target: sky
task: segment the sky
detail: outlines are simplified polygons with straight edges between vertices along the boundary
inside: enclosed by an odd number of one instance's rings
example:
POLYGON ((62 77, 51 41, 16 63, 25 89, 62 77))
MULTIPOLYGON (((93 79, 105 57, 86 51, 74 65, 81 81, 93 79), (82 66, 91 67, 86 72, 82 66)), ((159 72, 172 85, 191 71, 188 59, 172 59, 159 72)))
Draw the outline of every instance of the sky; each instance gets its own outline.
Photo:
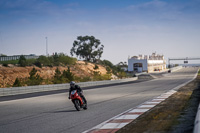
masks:
POLYGON ((114 64, 121 62, 127 62, 128 58, 139 54, 149 55, 153 52, 164 55, 166 60, 169 58, 190 57, 200 57, 200 0, 0 0, 0 53, 8 55, 34 54, 39 55, 46 55, 46 36, 48 39, 48 52, 51 56, 55 52, 59 53, 61 52, 70 55, 70 50, 78 36, 93 36, 101 41, 104 46, 104 51, 101 59, 105 59, 110 61, 114 64))

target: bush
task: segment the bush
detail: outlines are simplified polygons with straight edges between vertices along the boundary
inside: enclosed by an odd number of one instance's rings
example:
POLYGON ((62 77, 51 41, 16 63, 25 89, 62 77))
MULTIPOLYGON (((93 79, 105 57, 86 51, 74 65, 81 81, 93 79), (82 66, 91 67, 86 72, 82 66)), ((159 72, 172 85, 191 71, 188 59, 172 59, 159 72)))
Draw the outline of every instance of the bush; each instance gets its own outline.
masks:
POLYGON ((3 65, 4 67, 8 67, 8 64, 4 63, 3 65))
POLYGON ((22 67, 25 67, 27 64, 26 59, 22 54, 19 59, 19 60, 18 64, 22 67))
POLYGON ((34 67, 29 74, 30 76, 27 82, 27 85, 40 85, 43 81, 43 79, 38 75, 40 74, 36 74, 37 72, 37 71, 34 67))
POLYGON ((69 66, 66 72, 64 69, 63 74, 62 76, 67 79, 68 79, 69 82, 74 80, 74 76, 72 72, 71 73, 70 68, 69 66))
POLYGON ((22 86, 20 81, 17 77, 13 85, 13 87, 18 87, 22 86))
POLYGON ((71 71, 70 72, 70 68, 69 66, 67 71, 64 70, 62 74, 61 73, 59 69, 57 68, 55 71, 54 80, 53 78, 53 83, 58 84, 62 83, 66 83, 74 80, 75 78, 71 71))
POLYGON ((41 62, 37 61, 33 64, 36 65, 38 67, 42 68, 42 66, 41 62))
POLYGON ((95 64, 95 67, 92 69, 96 70, 99 69, 98 65, 95 64))
POLYGON ((63 54, 64 53, 60 53, 58 57, 58 61, 63 64, 66 65, 72 65, 76 63, 77 59, 75 58, 73 58, 63 54))
POLYGON ((57 68, 55 71, 55 73, 53 81, 54 84, 58 84, 63 83, 63 81, 60 70, 57 68))
POLYGON ((32 66, 36 61, 36 59, 26 59, 26 65, 28 66, 32 66))

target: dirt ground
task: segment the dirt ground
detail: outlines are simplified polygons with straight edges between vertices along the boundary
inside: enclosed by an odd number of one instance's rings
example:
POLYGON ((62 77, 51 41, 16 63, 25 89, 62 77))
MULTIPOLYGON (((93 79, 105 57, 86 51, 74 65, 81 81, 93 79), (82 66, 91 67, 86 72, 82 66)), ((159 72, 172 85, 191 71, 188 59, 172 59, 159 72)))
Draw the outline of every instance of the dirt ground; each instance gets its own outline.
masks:
MULTIPOLYGON (((13 67, 15 66, 10 67, 6 67, 0 66, 0 88, 12 86, 16 78, 24 79, 29 77, 29 72, 35 67, 38 71, 37 73, 44 79, 49 79, 53 77, 55 73, 55 71, 57 67, 44 67, 40 68, 35 66, 21 67, 13 67)), ((77 61, 76 65, 70 67, 71 72, 76 76, 82 77, 87 76, 92 76, 94 70, 95 64, 90 63, 86 63, 83 61, 77 61)), ((95 71, 100 71, 101 74, 105 74, 107 73, 106 68, 100 65, 98 65, 99 69, 95 71)), ((58 67, 61 72, 68 69, 68 67, 58 66, 60 67, 58 67)))
POLYGON ((197 78, 183 87, 180 88, 177 93, 174 94, 167 99, 156 106, 147 112, 142 115, 138 118, 117 132, 118 133, 174 133, 192 133, 194 125, 194 122, 198 107, 200 99, 200 76, 197 77, 197 78))

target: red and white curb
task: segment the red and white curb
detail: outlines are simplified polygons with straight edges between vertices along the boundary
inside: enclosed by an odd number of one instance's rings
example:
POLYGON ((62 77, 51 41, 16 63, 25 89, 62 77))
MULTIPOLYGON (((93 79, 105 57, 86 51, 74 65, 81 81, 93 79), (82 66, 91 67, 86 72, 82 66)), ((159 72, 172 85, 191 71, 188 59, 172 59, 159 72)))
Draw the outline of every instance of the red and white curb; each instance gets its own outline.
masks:
POLYGON ((140 105, 135 108, 129 109, 129 110, 122 113, 100 124, 88 130, 83 132, 84 133, 114 133, 137 118, 138 117, 152 108, 158 104, 166 99, 173 94, 177 92, 178 91, 172 90, 169 91, 159 96, 140 105))

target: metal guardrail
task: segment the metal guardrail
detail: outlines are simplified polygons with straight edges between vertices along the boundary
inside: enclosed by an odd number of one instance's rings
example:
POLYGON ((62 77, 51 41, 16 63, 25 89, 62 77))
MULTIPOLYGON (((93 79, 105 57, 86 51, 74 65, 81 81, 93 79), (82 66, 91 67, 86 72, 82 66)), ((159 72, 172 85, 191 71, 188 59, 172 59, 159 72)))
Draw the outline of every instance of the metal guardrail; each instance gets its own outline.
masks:
MULTIPOLYGON (((200 102, 198 108, 197 113, 195 119, 194 126, 193 133, 200 133, 200 102)), ((197 78, 198 73, 200 70, 199 68, 196 75, 197 78)))
MULTIPOLYGON (((32 86, 20 87, 4 88, 0 88, 0 96, 5 96, 14 95, 23 94, 39 92, 50 91, 55 90, 59 90, 68 89, 70 87, 69 84, 53 84, 51 85, 42 85, 32 86)), ((104 85, 120 83, 132 81, 137 80, 137 77, 133 77, 135 78, 131 78, 116 80, 106 80, 102 81, 88 82, 83 82, 77 83, 80 87, 84 87, 95 86, 104 85)))
POLYGON ((200 103, 199 105, 196 116, 194 124, 194 128, 193 133, 200 133, 200 103))

